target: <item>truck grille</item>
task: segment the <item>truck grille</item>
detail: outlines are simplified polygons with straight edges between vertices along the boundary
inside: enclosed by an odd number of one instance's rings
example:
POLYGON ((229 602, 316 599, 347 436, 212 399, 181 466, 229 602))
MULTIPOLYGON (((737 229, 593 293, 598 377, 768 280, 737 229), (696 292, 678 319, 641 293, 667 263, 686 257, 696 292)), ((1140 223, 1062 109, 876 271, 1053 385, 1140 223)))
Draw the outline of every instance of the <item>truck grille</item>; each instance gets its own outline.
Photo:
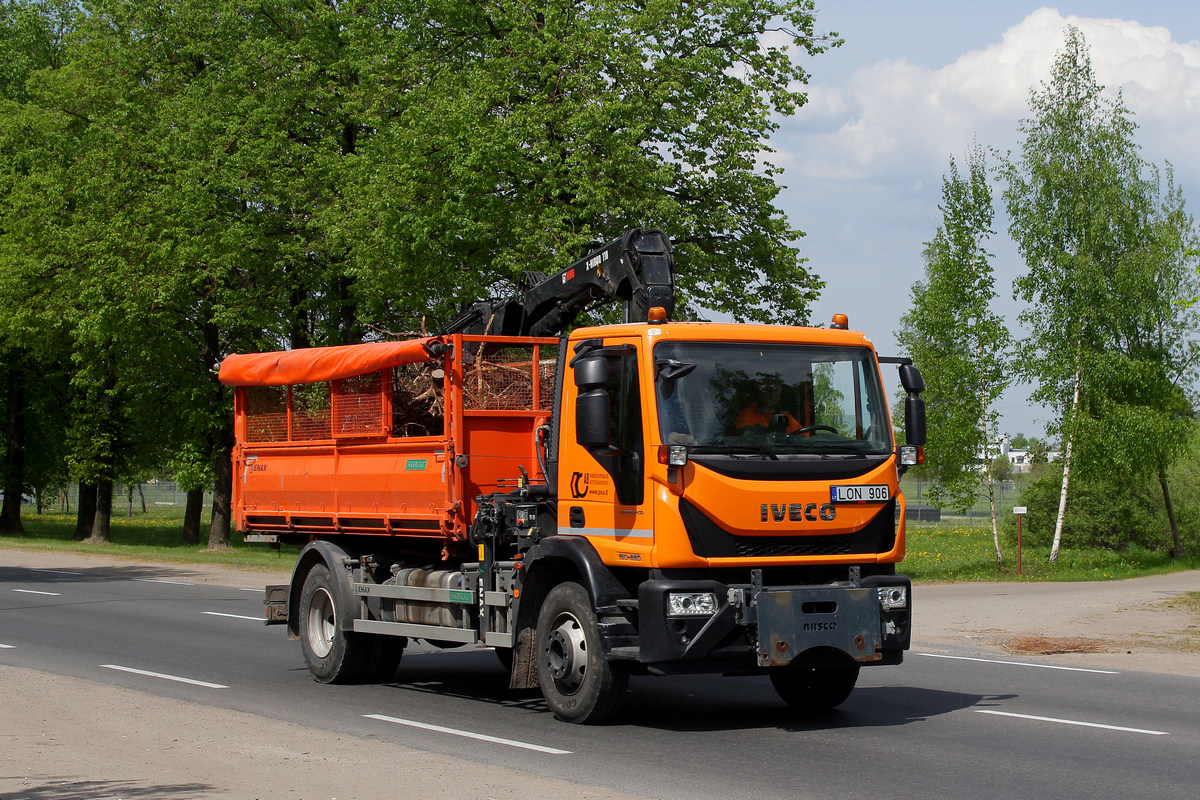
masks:
POLYGON ((895 545, 895 500, 884 506, 876 517, 861 530, 847 534, 794 536, 740 536, 727 531, 686 500, 680 500, 680 512, 694 552, 701 557, 716 558, 773 558, 833 555, 869 554, 889 552, 895 545))

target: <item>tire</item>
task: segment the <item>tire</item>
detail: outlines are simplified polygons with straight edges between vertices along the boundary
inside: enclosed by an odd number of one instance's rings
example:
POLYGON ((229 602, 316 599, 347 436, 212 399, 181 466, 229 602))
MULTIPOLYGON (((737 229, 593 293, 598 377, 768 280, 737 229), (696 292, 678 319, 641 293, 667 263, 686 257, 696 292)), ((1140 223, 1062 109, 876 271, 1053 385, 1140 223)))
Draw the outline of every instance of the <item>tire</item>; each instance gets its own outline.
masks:
POLYGON ((363 677, 369 652, 369 642, 341 629, 341 620, 347 609, 338 608, 336 587, 331 574, 325 564, 317 564, 307 575, 300 594, 299 617, 300 639, 305 660, 311 672, 318 682, 335 684, 354 683, 363 677))
POLYGON ((568 722, 584 724, 601 722, 612 717, 619 710, 628 681, 628 673, 624 666, 606 660, 601 647, 597 619, 588 593, 580 584, 564 582, 549 592, 539 612, 536 639, 538 681, 547 704, 558 718, 568 722))
POLYGON ((369 638, 369 651, 367 655, 363 671, 363 681, 371 683, 387 681, 393 677, 401 661, 408 638, 382 635, 374 635, 369 638))
POLYGON ((779 696, 792 707, 803 712, 814 713, 833 709, 846 700, 854 689, 861 668, 856 664, 844 667, 820 668, 793 666, 774 670, 769 673, 772 684, 779 696))

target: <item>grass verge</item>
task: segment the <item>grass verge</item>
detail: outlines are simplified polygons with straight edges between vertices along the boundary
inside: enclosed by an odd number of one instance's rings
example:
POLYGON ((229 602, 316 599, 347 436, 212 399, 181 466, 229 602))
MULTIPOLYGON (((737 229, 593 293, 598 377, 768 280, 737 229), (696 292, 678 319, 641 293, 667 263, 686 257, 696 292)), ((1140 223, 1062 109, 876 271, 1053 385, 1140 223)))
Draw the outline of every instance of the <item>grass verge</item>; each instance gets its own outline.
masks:
POLYGON ((1049 547, 1024 547, 1021 554, 1021 574, 1018 576, 1018 553, 1015 546, 1002 545, 1003 568, 998 569, 990 528, 966 526, 952 522, 911 526, 907 527, 907 554, 901 570, 915 580, 935 582, 1018 581, 1092 581, 1124 579, 1142 576, 1200 569, 1200 556, 1173 558, 1167 553, 1151 551, 1139 546, 1132 546, 1120 551, 1098 548, 1061 548, 1056 564, 1049 563, 1049 547))
POLYGON ((75 515, 51 513, 23 516, 24 534, 0 534, 0 547, 13 547, 22 549, 95 554, 130 560, 187 564, 218 564, 240 569, 259 571, 291 571, 299 548, 285 546, 276 550, 267 544, 245 543, 239 533, 233 533, 232 548, 221 550, 207 549, 208 518, 201 525, 201 545, 185 545, 182 541, 182 513, 179 509, 155 510, 126 517, 112 517, 110 543, 93 543, 74 540, 75 515))
MULTIPOLYGON (((1090 548, 1061 550, 1056 564, 1049 564, 1049 547, 1027 547, 1023 550, 1021 575, 1017 575, 1017 553, 1014 547, 1004 549, 1004 568, 997 570, 990 529, 946 522, 908 526, 907 556, 900 569, 915 580, 930 582, 1026 581, 1078 581, 1111 580, 1196 569, 1200 569, 1200 557, 1172 558, 1167 554, 1132 546, 1123 551, 1090 548)), ((23 519, 25 534, 0 535, 0 545, 25 549, 102 554, 118 558, 172 563, 215 564, 258 571, 290 571, 299 548, 244 543, 235 532, 232 549, 215 551, 206 548, 207 522, 202 525, 202 545, 184 545, 181 541, 182 517, 179 509, 155 510, 129 517, 113 517, 110 544, 95 544, 73 540, 75 518, 68 514, 29 515, 23 519)))

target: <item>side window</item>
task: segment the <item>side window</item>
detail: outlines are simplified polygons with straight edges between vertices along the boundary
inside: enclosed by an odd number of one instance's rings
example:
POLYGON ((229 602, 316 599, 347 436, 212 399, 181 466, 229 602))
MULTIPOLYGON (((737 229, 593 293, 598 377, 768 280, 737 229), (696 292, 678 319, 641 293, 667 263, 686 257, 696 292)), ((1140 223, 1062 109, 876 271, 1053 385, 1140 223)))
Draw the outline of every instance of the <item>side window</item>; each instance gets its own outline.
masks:
POLYGON ((634 506, 643 502, 644 449, 639 374, 636 352, 611 359, 607 387, 610 399, 610 421, 612 436, 611 444, 621 452, 621 463, 615 472, 615 480, 618 502, 634 506))

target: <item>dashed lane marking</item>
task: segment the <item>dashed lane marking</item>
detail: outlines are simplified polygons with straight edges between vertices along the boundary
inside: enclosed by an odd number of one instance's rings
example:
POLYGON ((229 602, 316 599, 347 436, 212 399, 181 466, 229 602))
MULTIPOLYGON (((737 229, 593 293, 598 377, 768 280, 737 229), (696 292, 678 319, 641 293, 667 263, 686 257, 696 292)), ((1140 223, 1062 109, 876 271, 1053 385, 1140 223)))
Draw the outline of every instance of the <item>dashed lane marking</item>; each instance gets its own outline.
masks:
POLYGON ((572 754, 569 751, 508 739, 491 736, 409 720, 382 715, 372 714, 363 716, 367 718, 416 728, 489 742, 556 755, 572 754))
POLYGON ((999 664, 1013 666, 1032 667, 1036 668, 1104 674, 1120 674, 1119 671, 1065 666, 1059 665, 1034 663, 982 658, 929 653, 914 653, 917 655, 926 657, 999 664))
POLYGON ((1143 729, 1097 723, 1063 719, 983 709, 971 709, 977 713, 1008 717, 1028 720, 1094 728, 1151 735, 1169 735, 1169 732, 1143 729))
POLYGON ((107 664, 100 665, 100 667, 134 674, 209 688, 216 689, 226 689, 230 687, 225 685, 192 679, 184 677, 149 671, 119 665, 107 664))
POLYGON ((264 616, 254 616, 233 614, 220 612, 205 611, 201 614, 213 616, 247 620, 259 622, 264 622, 264 616))

